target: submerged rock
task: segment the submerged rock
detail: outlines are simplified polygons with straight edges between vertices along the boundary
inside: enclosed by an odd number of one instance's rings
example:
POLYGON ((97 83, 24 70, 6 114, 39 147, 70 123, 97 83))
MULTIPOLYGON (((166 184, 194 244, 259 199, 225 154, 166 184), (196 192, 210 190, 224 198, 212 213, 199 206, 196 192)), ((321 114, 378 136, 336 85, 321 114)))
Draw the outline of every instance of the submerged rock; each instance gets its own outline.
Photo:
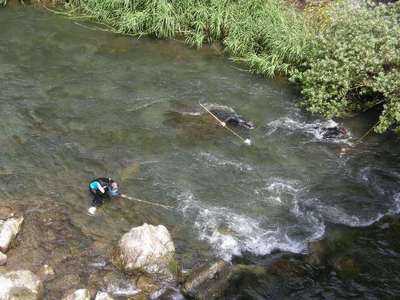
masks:
POLYGON ((113 262, 119 267, 128 272, 134 272, 148 275, 153 279, 160 282, 167 282, 176 281, 177 275, 177 264, 175 258, 175 247, 170 235, 166 227, 162 225, 155 226, 146 224, 133 228, 120 239, 118 249, 114 257, 113 262))
POLYGON ((7 252, 8 249, 11 242, 16 236, 18 233, 20 229, 20 227, 24 219, 25 218, 21 217, 19 218, 11 218, 5 221, 0 221, 0 250, 3 252, 7 252))
POLYGON ((0 220, 4 220, 14 216, 15 213, 11 207, 7 206, 0 206, 0 220))
POLYGON ((339 274, 341 276, 345 278, 349 278, 356 277, 360 272, 360 267, 357 263, 355 258, 343 256, 344 257, 339 257, 333 260, 333 267, 339 274))
POLYGON ((7 255, 2 253, 1 251, 0 254, 0 266, 5 265, 7 262, 7 255))
POLYGON ((77 290, 71 294, 64 298, 62 299, 65 300, 90 300, 90 292, 86 289, 80 289, 78 290, 77 290))
POLYGON ((187 295, 196 299, 214 299, 221 295, 222 292, 227 288, 229 284, 229 280, 232 270, 231 265, 223 260, 218 260, 218 261, 207 264, 193 270, 191 272, 185 282, 182 289, 183 293, 187 295))
POLYGON ((55 275, 55 273, 54 269, 50 266, 46 264, 42 266, 37 274, 41 279, 45 281, 49 280, 54 279, 55 275))
POLYGON ((167 287, 159 290, 150 295, 150 299, 162 300, 184 300, 186 299, 177 288, 171 287, 167 287))
POLYGON ((20 270, 18 271, 13 271, 5 273, 0 273, 0 300, 18 299, 29 300, 37 300, 42 299, 43 295, 43 285, 39 278, 34 274, 30 271, 24 270, 20 270))
POLYGON ((95 300, 113 300, 113 298, 111 296, 110 297, 108 293, 104 292, 98 292, 96 295, 95 300))

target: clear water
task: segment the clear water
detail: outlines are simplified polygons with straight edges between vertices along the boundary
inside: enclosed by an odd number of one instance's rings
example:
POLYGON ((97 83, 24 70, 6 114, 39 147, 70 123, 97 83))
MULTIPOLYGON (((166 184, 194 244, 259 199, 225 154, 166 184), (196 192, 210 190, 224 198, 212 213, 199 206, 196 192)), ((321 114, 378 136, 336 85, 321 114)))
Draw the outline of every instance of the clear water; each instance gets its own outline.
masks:
POLYGON ((326 124, 298 108, 299 94, 287 81, 269 80, 250 74, 209 48, 199 50, 189 49, 180 42, 139 39, 89 29, 64 18, 29 8, 2 8, 0 12, 0 160, 1 191, 4 197, 20 197, 26 204, 35 206, 26 195, 45 198, 68 207, 66 213, 73 223, 94 240, 115 242, 128 229, 144 222, 167 225, 176 243, 178 256, 185 268, 215 255, 226 260, 245 255, 264 256, 276 250, 305 254, 308 242, 324 237, 327 224, 340 224, 352 227, 368 226, 385 215, 397 213, 400 207, 400 165, 398 138, 391 135, 368 137, 364 143, 354 146, 355 139, 361 135, 373 124, 368 116, 354 118, 344 123, 352 133, 350 139, 324 141, 316 127, 326 124), (123 193, 139 198, 175 207, 171 210, 123 199, 105 204, 94 217, 86 215, 91 199, 86 186, 93 177, 110 176, 119 182, 123 193), (236 130, 241 136, 251 138, 253 145, 248 147, 205 114, 198 102, 225 105, 253 121, 257 127, 251 131, 236 130), (351 150, 341 157, 340 149, 344 147, 351 150))

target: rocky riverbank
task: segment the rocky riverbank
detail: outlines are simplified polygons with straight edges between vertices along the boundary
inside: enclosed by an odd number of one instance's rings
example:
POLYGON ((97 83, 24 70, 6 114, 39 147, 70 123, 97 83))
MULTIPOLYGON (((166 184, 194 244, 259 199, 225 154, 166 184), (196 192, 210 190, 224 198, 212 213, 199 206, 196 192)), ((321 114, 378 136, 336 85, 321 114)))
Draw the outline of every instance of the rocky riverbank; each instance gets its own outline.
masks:
POLYGON ((381 256, 385 256, 388 270, 392 260, 400 250, 400 246, 395 237, 400 234, 400 222, 397 217, 389 216, 366 228, 351 228, 335 225, 328 231, 325 239, 310 243, 308 252, 305 256, 286 253, 277 253, 264 257, 253 258, 245 257, 234 259, 234 264, 212 258, 206 263, 200 263, 191 270, 183 272, 176 256, 173 238, 165 226, 145 224, 131 228, 130 232, 119 232, 120 237, 117 243, 111 242, 96 241, 89 233, 79 229, 68 217, 63 206, 52 203, 49 199, 33 199, 35 207, 20 205, 17 200, 5 200, 0 208, 0 242, 3 260, 0 269, 0 299, 61 299, 68 300, 135 299, 226 299, 239 295, 246 296, 247 287, 263 282, 264 295, 284 297, 307 294, 308 287, 319 285, 323 288, 333 280, 344 283, 350 281, 361 286, 368 283, 366 274, 380 270, 382 274, 382 284, 390 280, 394 286, 396 279, 380 267, 375 265, 371 258, 383 261, 381 256), (363 243, 371 234, 378 236, 377 247, 368 258, 363 251, 363 243))

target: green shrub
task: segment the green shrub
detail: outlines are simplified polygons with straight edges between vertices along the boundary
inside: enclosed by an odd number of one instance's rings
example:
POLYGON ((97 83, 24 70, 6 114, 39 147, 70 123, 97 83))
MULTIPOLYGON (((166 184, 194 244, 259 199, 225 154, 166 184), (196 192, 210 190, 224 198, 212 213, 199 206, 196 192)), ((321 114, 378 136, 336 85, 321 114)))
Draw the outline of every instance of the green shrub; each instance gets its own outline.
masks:
POLYGON ((305 107, 311 112, 321 114, 326 117, 342 117, 377 106, 383 108, 378 122, 375 128, 376 132, 383 132, 392 127, 400 131, 400 26, 399 21, 400 3, 391 5, 379 5, 367 4, 357 7, 346 4, 339 5, 332 11, 332 23, 309 44, 309 55, 306 61, 294 72, 293 77, 301 84, 305 107))

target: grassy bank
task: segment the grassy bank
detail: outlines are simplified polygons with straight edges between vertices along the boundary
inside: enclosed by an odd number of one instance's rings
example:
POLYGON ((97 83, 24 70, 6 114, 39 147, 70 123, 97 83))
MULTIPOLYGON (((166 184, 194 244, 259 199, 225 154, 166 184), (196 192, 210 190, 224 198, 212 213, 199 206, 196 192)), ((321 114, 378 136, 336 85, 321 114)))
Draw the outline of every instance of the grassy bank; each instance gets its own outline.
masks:
POLYGON ((283 6, 279 0, 240 0, 236 1, 224 0, 183 0, 177 1, 161 0, 76 0, 72 3, 81 13, 90 15, 99 21, 110 25, 118 32, 140 35, 149 35, 161 38, 183 38, 190 45, 199 47, 205 43, 220 41, 229 55, 235 59, 248 63, 254 71, 271 76, 278 72, 288 74, 291 68, 303 61, 305 54, 305 46, 312 35, 304 21, 303 15, 288 7, 283 6))

